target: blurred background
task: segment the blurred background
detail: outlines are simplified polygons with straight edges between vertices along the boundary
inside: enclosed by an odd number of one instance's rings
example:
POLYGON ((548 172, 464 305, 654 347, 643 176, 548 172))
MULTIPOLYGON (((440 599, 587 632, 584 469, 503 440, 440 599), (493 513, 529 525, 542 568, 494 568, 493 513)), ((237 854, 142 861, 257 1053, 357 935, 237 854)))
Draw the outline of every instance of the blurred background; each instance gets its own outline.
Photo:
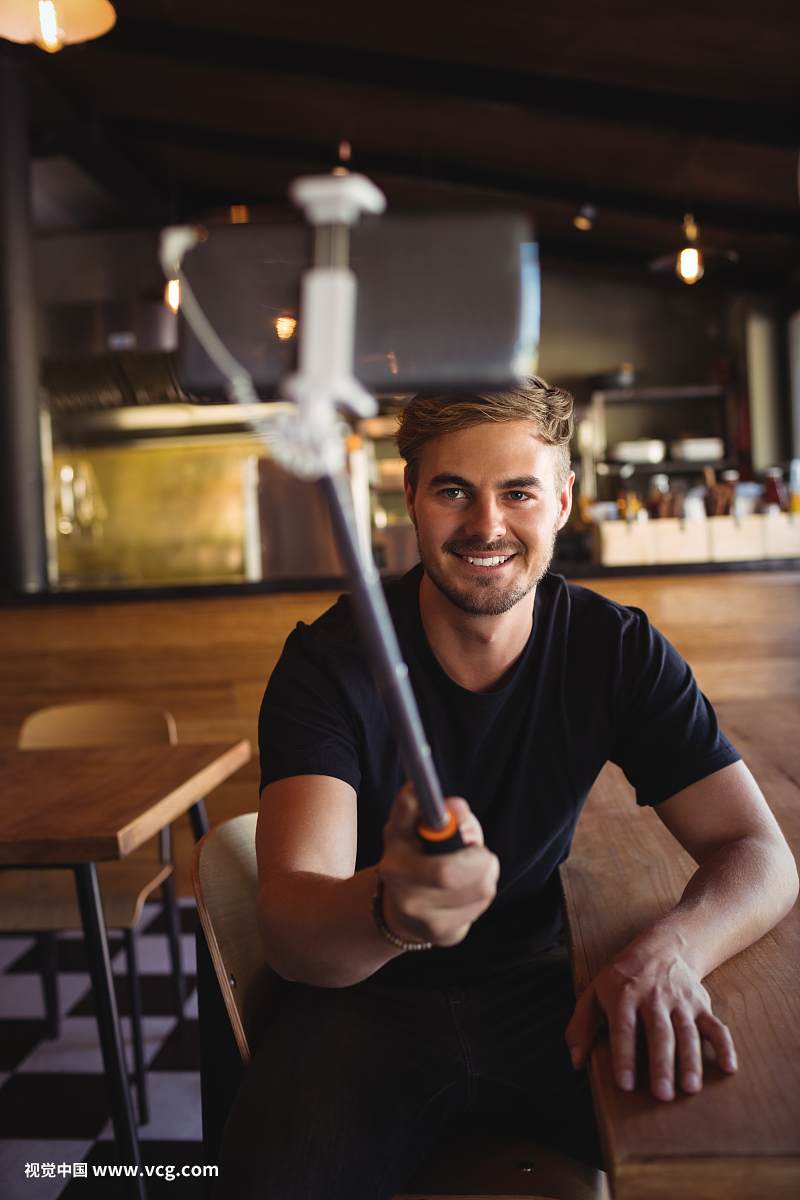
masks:
MULTIPOLYGON (((602 567, 709 562, 787 561, 800 555, 800 529, 791 518, 800 454, 800 209, 798 198, 799 21, 793 3, 618 3, 501 1, 490 10, 469 0, 382 6, 347 0, 333 8, 316 2, 121 0, 115 26, 101 38, 61 48, 1 42, 5 73, 24 73, 38 415, 27 483, 19 478, 19 448, 6 439, 5 523, 23 521, 28 550, 7 551, 3 585, 12 592, 332 580, 341 574, 323 514, 314 497, 281 474, 238 414, 182 391, 174 369, 179 297, 168 293, 156 259, 158 229, 168 223, 282 223, 300 220, 286 198, 292 177, 344 167, 366 173, 386 192, 390 210, 450 212, 499 205, 528 213, 538 232, 542 273, 541 375, 576 392, 580 421, 573 448, 580 502, 556 549, 559 568, 572 575, 602 567), (735 528, 686 525, 702 509, 707 518, 736 515, 735 528), (299 505, 308 541, 285 534, 299 505), (676 523, 644 529, 644 515, 676 523)), ((387 575, 403 571, 416 559, 391 432, 404 395, 384 395, 379 419, 357 430, 368 476, 376 558, 387 575)), ((8 101, 3 108, 6 144, 21 118, 8 101)), ((291 317, 279 336, 297 337, 291 317)), ((23 222, 5 241, 24 240, 23 222)))
MULTIPOLYGON (((555 569, 622 604, 640 606, 685 658, 737 745, 758 747, 759 779, 794 797, 800 664, 800 71, 800 25, 796 0, 494 0, 406 0, 402 5, 363 0, 114 0, 0 0, 0 753, 10 762, 26 717, 56 705, 133 703, 171 713, 178 742, 222 751, 246 737, 256 751, 260 698, 289 632, 333 605, 345 583, 318 490, 285 474, 250 429, 251 412, 181 383, 177 355, 181 295, 157 265, 159 230, 174 222, 205 226, 210 242, 279 224, 306 237, 286 188, 300 174, 355 170, 385 191, 390 214, 521 213, 536 230, 541 277, 540 375, 576 394, 576 505, 556 544, 555 569)), ((31 1176, 29 1166, 115 1161, 86 957, 75 930, 56 934, 61 1035, 53 1039, 41 983, 47 954, 10 924, 0 940, 0 1190, 4 1200, 51 1200, 83 1191, 86 1180, 31 1176)), ((165 918, 148 901, 138 930, 151 1120, 140 1128, 146 1163, 203 1163, 191 862, 195 832, 185 814, 171 826, 175 887, 180 903, 189 1054, 178 1039, 165 918)), ((393 433, 406 395, 392 387, 379 394, 379 414, 352 426, 348 462, 369 520, 376 563, 391 578, 417 561, 393 433)), ((257 755, 207 797, 212 826, 258 807, 259 769, 257 755)), ((272 309, 266 331, 289 363, 298 340, 297 310, 272 309)), ((150 1195, 201 1200, 201 1181, 150 1182, 150 1195)), ((111 939, 120 1008, 126 1012, 123 942, 111 939)), ((149 842, 129 857, 161 868, 162 845, 149 842)), ((259 417, 276 412, 275 396, 264 394, 259 417)))

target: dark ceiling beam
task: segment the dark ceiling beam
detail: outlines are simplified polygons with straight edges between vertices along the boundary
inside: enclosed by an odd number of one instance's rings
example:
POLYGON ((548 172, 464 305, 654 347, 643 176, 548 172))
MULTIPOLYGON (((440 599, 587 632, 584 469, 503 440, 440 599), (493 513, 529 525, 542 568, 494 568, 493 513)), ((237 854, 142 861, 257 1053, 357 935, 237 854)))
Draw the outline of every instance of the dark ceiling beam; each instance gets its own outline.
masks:
MULTIPOLYGON (((684 199, 620 188, 592 185, 572 179, 555 179, 528 172, 500 170, 466 162, 459 163, 372 149, 358 150, 350 166, 369 174, 383 174, 419 180, 454 184, 531 202, 538 198, 568 201, 577 207, 589 198, 601 210, 656 216, 674 223, 677 235, 684 215, 684 199)), ((109 126, 118 142, 134 145, 138 140, 161 141, 165 161, 172 146, 234 154, 279 167, 278 180, 309 169, 329 170, 339 162, 333 144, 302 139, 267 137, 197 127, 142 118, 115 117, 109 126)), ((800 213, 774 212, 704 201, 694 203, 695 218, 701 223, 734 233, 738 231, 800 240, 800 213)), ((215 184, 210 178, 204 191, 207 204, 266 201, 285 198, 285 194, 263 194, 251 182, 249 195, 228 175, 215 184)))
POLYGON ((159 191, 104 133, 100 123, 81 116, 59 91, 36 70, 29 73, 29 104, 32 157, 66 154, 114 198, 134 224, 155 225, 167 223, 169 219, 169 207, 159 191))
MULTIPOLYGON (((193 221, 225 216, 230 203, 247 203, 255 220, 300 220, 288 197, 289 182, 299 175, 329 170, 333 162, 327 147, 292 147, 279 158, 274 147, 267 154, 263 145, 239 147, 234 139, 201 140, 191 134, 183 140, 180 128, 169 133, 157 126, 132 128, 126 125, 125 143, 129 154, 138 156, 155 175, 170 170, 180 177, 183 217, 193 221)), ((600 242, 613 250, 633 251, 652 259, 683 246, 681 223, 673 217, 622 211, 602 207, 590 233, 578 231, 572 222, 577 209, 573 200, 514 192, 393 171, 370 169, 370 176, 385 191, 391 210, 418 209, 449 211, 474 206, 507 205, 531 213, 543 237, 572 240, 578 253, 600 242)), ((800 263, 800 239, 768 233, 735 231, 703 222, 701 226, 702 244, 724 251, 735 247, 744 262, 775 264, 785 271, 800 263)))
MULTIPOLYGON (((391 212, 409 208, 449 212, 468 206, 507 203, 530 213, 537 227, 542 261, 551 265, 566 264, 638 275, 646 274, 649 262, 681 247, 682 237, 678 221, 601 209, 591 233, 578 232, 572 222, 576 206, 570 202, 538 196, 524 196, 445 181, 371 170, 370 176, 386 192, 391 212)), ((168 161, 181 177, 182 218, 193 222, 224 219, 230 202, 250 204, 252 220, 292 221, 301 219, 287 198, 288 183, 297 175, 328 170, 331 159, 310 157, 307 146, 305 157, 275 159, 264 154, 242 154, 229 138, 214 145, 192 139, 183 142, 179 129, 166 141, 160 129, 152 129, 152 137, 135 137, 127 145, 156 171, 168 161), (226 181, 215 188, 212 180, 226 181)), ((800 240, 792 243, 758 234, 736 234, 706 224, 700 227, 703 242, 722 251, 734 245, 741 253, 740 263, 709 258, 704 288, 726 287, 781 295, 800 282, 800 240)), ((668 289, 673 282, 669 273, 650 277, 668 289)))
POLYGON ((688 208, 731 214, 737 222, 759 221, 778 230, 795 230, 798 217, 797 156, 795 150, 730 142, 460 98, 427 96, 380 87, 288 75, 267 75, 107 50, 102 42, 66 50, 47 66, 63 88, 101 114, 197 129, 203 136, 246 137, 323 147, 333 154, 342 137, 351 141, 358 162, 367 163, 382 155, 414 163, 416 173, 480 180, 494 175, 498 187, 554 188, 577 199, 674 212, 688 208))
POLYGON ((119 15, 171 22, 175 25, 274 37, 327 47, 331 55, 352 48, 370 53, 385 51, 441 62, 538 73, 554 78, 585 80, 697 97, 797 105, 800 100, 800 27, 795 0, 661 0, 557 0, 442 0, 403 0, 402 4, 377 3, 373 0, 291 0, 117 0, 119 15))
POLYGON ((122 17, 103 43, 107 49, 129 54, 165 57, 173 61, 243 70, 258 74, 290 74, 376 86, 441 97, 450 96, 515 105, 526 108, 702 136, 772 146, 796 146, 800 140, 797 110, 790 106, 753 101, 723 100, 712 97, 696 97, 584 79, 567 79, 536 72, 444 61, 388 51, 330 46, 219 29, 204 29, 122 17))

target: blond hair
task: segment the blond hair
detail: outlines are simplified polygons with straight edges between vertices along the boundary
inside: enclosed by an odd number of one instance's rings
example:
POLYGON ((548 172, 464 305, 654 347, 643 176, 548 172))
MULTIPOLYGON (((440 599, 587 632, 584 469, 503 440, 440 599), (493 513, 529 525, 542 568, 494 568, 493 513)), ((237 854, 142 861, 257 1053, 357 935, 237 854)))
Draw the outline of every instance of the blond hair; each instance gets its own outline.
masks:
POLYGON ((496 392, 456 393, 421 393, 411 399, 400 413, 395 440, 401 456, 406 462, 412 491, 416 491, 422 452, 429 442, 445 434, 464 430, 483 423, 529 420, 535 425, 537 435, 544 443, 557 447, 555 472, 557 492, 561 491, 566 483, 570 469, 569 443, 573 432, 573 396, 563 389, 551 387, 539 377, 531 376, 517 387, 496 392))

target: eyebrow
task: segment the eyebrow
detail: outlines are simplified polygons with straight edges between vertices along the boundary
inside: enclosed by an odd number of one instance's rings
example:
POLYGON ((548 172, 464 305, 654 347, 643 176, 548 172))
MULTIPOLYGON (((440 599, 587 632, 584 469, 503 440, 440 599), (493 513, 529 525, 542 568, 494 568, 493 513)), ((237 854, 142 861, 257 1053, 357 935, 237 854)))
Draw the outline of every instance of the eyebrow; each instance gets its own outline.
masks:
MULTIPOLYGON (((542 481, 534 475, 528 475, 505 480, 498 485, 499 490, 514 490, 528 488, 542 490, 543 486, 542 481)), ((475 485, 468 480, 455 474, 442 473, 429 480, 429 486, 433 488, 445 486, 453 486, 468 489, 472 489, 475 485)))
POLYGON ((534 475, 524 476, 508 480, 501 484, 501 490, 510 490, 524 488, 539 489, 540 491, 543 487, 542 481, 534 475))

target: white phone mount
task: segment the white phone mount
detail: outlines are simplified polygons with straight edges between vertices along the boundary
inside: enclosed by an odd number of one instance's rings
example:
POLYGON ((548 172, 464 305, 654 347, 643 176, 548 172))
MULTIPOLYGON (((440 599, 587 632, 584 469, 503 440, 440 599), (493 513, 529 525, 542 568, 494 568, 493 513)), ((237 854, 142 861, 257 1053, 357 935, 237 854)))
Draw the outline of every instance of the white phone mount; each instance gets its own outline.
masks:
POLYGON ((292 182, 289 188, 289 195, 296 206, 303 209, 306 220, 314 226, 341 224, 349 226, 357 223, 362 211, 380 216, 386 209, 386 198, 379 188, 366 176, 355 173, 337 173, 333 174, 300 177, 292 182))
POLYGON ((315 228, 315 265, 302 276, 299 330, 298 371, 282 382, 281 393, 296 404, 295 413, 285 414, 274 424, 271 442, 273 451, 288 470, 310 480, 339 473, 344 467, 344 447, 336 408, 344 408, 359 418, 376 414, 377 402, 353 375, 357 282, 348 265, 349 227, 357 222, 362 212, 381 214, 386 208, 386 197, 366 176, 355 174, 299 177, 290 187, 291 198, 315 228))
MULTIPOLYGON (((312 481, 344 470, 346 432, 337 418, 337 409, 344 408, 358 418, 376 414, 377 402, 353 375, 357 282, 348 265, 349 229, 364 212, 379 214, 386 210, 386 197, 373 182, 359 173, 300 177, 290 186, 290 195, 315 230, 315 265, 303 274, 301 285, 298 370, 282 382, 281 393, 296 405, 293 413, 280 413, 271 421, 254 421, 254 430, 268 442, 275 458, 295 475, 312 481)), ((202 346, 228 380, 230 398, 245 405, 259 402, 250 373, 236 360, 218 336, 199 305, 182 269, 183 256, 199 242, 196 231, 188 226, 173 226, 162 231, 159 256, 166 277, 180 279, 182 310, 202 346)))

